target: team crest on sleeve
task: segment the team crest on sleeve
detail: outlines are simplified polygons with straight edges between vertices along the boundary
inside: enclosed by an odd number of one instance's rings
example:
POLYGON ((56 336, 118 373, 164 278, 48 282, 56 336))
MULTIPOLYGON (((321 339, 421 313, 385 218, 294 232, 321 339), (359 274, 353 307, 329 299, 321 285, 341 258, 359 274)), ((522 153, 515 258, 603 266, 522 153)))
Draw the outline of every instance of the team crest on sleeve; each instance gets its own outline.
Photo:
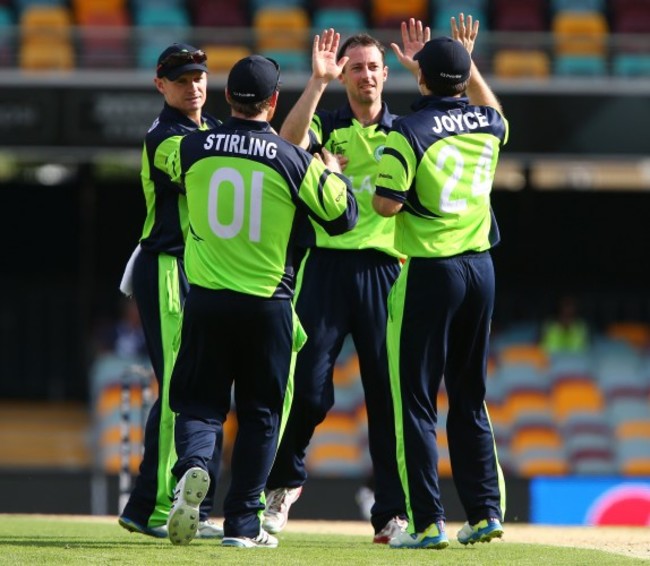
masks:
POLYGON ((377 147, 374 152, 374 157, 376 161, 379 161, 381 157, 383 154, 385 146, 383 145, 381 145, 377 147))

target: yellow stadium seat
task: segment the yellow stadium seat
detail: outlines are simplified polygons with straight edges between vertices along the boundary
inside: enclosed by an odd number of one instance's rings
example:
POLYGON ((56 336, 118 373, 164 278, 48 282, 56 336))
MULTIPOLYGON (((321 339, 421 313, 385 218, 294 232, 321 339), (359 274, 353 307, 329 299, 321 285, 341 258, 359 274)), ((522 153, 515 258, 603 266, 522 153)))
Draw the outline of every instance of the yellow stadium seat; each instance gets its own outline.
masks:
POLYGON ((257 9, 253 16, 253 26, 256 37, 257 51, 287 50, 306 50, 310 28, 310 21, 307 11, 300 7, 286 8, 269 7, 257 9))
POLYGON ((25 9, 21 16, 19 23, 20 31, 20 44, 19 63, 21 68, 25 70, 46 70, 50 69, 67 70, 72 69, 75 65, 74 49, 72 44, 71 21, 71 14, 69 9, 61 6, 41 6, 37 5, 25 9))
POLYGON ((545 426, 533 426, 529 427, 525 427, 515 430, 511 438, 510 443, 511 452, 515 457, 531 448, 547 448, 560 449, 563 444, 562 438, 556 428, 545 426))
POLYGON ((650 439, 650 421, 633 419, 635 420, 625 420, 617 424, 614 432, 617 439, 646 438, 650 439))
POLYGON ((71 29, 72 19, 70 9, 60 6, 44 6, 37 5, 26 8, 23 12, 19 21, 21 42, 37 41, 53 39, 71 41, 71 29))
MULTIPOLYGON (((535 390, 525 389, 512 392, 508 394, 504 402, 504 410, 510 423, 515 424, 519 418, 531 413, 546 412, 550 410, 550 402, 549 397, 543 390, 535 390)), ((489 416, 493 417, 492 412, 489 416)))
POLYGON ((500 50, 495 55, 493 61, 493 68, 495 76, 502 78, 518 78, 522 77, 531 78, 545 78, 549 76, 551 71, 551 65, 550 58, 547 54, 540 50, 500 50))
POLYGON ((207 56, 207 61, 208 67, 211 73, 228 73, 234 64, 241 59, 251 54, 251 50, 244 46, 224 45, 204 45, 203 50, 207 56))
POLYGON ((19 62, 21 69, 29 71, 52 70, 72 70, 75 66, 74 50, 72 44, 67 42, 30 42, 21 46, 19 57, 19 62))
POLYGON ((606 56, 606 42, 609 29, 605 15, 599 12, 585 12, 557 12, 552 21, 552 31, 554 38, 556 55, 585 55, 606 56))

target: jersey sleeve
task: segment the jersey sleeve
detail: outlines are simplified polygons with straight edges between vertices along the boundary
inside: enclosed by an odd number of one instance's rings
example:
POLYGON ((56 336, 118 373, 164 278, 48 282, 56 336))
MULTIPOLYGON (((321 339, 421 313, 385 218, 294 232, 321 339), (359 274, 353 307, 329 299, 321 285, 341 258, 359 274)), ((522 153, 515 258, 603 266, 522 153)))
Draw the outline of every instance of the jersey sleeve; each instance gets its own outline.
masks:
POLYGON ((393 130, 388 135, 383 153, 378 165, 375 193, 379 196, 391 199, 400 202, 404 202, 408 196, 408 192, 414 180, 417 163, 415 154, 410 143, 399 130, 393 130))
POLYGON ((177 185, 182 186, 182 170, 181 165, 180 144, 166 156, 166 160, 161 168, 166 172, 172 182, 177 185))
POLYGON ((156 149, 154 156, 154 167, 166 173, 175 185, 180 185, 180 143, 184 136, 176 135, 167 138, 160 143, 156 149), (178 162, 177 167, 175 164, 176 158, 178 158, 178 162), (174 167, 170 171, 170 163, 174 167))
POLYGON ((298 198, 301 204, 305 207, 308 214, 331 235, 337 235, 349 231, 356 225, 358 218, 358 207, 349 180, 345 177, 332 172, 318 159, 311 159, 310 163, 298 191, 298 198))

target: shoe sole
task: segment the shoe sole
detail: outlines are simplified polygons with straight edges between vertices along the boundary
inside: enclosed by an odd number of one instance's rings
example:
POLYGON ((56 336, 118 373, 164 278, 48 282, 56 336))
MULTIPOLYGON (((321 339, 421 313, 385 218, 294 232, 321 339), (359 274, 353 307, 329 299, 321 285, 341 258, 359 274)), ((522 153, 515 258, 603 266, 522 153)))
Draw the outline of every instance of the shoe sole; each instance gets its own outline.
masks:
POLYGON ((497 538, 502 538, 504 531, 498 528, 493 530, 486 533, 483 533, 476 537, 473 537, 465 541, 459 540, 460 543, 466 546, 467 544, 484 543, 489 543, 492 539, 497 538))
POLYGON ((441 550, 447 548, 449 545, 449 541, 445 539, 445 540, 436 541, 432 539, 427 540, 426 538, 416 545, 409 545, 393 546, 389 544, 390 548, 395 549, 412 549, 416 550, 421 549, 428 549, 441 550))
POLYGON ((183 504, 172 508, 168 521, 169 538, 173 545, 187 545, 195 538, 199 524, 200 519, 199 514, 199 507, 206 495, 210 482, 207 471, 200 469, 196 469, 186 477, 183 493, 179 495, 184 500, 183 504))
POLYGON ((148 536, 155 538, 167 538, 167 532, 162 532, 143 527, 129 520, 123 519, 121 516, 118 520, 118 524, 129 532, 143 535, 148 536))
POLYGON ((237 538, 229 537, 225 537, 222 542, 222 546, 238 548, 276 548, 277 544, 272 545, 268 545, 258 544, 252 541, 247 541, 237 538))

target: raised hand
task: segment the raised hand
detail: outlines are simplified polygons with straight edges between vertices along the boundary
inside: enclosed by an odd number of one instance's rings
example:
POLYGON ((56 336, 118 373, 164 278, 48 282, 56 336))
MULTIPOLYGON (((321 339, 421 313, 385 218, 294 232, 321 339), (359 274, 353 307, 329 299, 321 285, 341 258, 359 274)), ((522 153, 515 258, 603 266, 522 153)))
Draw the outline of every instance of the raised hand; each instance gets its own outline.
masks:
POLYGON ((474 21, 471 15, 469 15, 465 18, 464 14, 460 12, 458 24, 455 17, 452 17, 450 21, 452 38, 460 41, 471 55, 474 47, 479 28, 479 20, 474 21))
POLYGON ((425 43, 431 39, 431 31, 429 26, 423 26, 422 20, 417 20, 410 18, 408 22, 401 22, 402 45, 402 49, 397 43, 391 43, 392 48, 401 64, 413 73, 417 75, 419 67, 418 63, 412 58, 416 53, 421 50, 425 43))
POLYGON ((340 34, 336 32, 332 27, 323 31, 321 36, 317 35, 314 37, 312 53, 312 74, 314 78, 325 79, 329 81, 339 77, 343 70, 344 65, 350 58, 346 56, 342 57, 340 61, 336 61, 337 52, 339 47, 340 39, 340 34))

